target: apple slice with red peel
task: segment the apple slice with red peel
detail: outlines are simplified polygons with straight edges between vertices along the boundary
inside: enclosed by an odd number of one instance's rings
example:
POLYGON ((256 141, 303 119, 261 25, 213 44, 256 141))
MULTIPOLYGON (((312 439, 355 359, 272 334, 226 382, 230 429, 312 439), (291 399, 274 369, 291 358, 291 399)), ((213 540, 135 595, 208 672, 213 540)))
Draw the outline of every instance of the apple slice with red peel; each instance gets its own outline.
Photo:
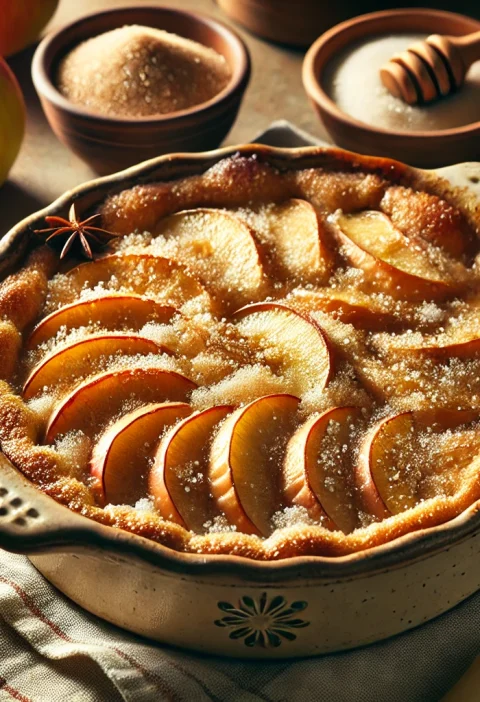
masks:
POLYGON ((417 466, 414 417, 414 412, 407 412, 385 418, 375 425, 367 434, 362 444, 356 468, 356 480, 365 510, 377 519, 380 520, 415 506, 417 486, 421 476, 417 466))
POLYGON ((341 214, 335 217, 335 226, 332 230, 347 257, 353 265, 365 271, 377 287, 394 297, 414 301, 435 300, 454 295, 458 288, 447 261, 443 262, 443 269, 439 262, 433 263, 428 257, 425 247, 411 241, 394 226, 387 216, 377 211, 366 211, 349 215, 341 214))
POLYGON ((209 300, 208 294, 198 280, 187 273, 182 266, 169 259, 145 254, 133 254, 123 255, 113 254, 77 266, 64 275, 54 278, 51 285, 49 307, 57 308, 62 305, 77 301, 83 289, 93 289, 102 283, 106 293, 119 291, 125 294, 147 295, 155 298, 170 306, 179 307, 189 300, 201 296, 209 300))
POLYGON ((480 453, 480 433, 479 428, 480 410, 448 410, 442 409, 417 412, 415 417, 417 430, 420 434, 419 442, 421 446, 425 439, 429 440, 433 432, 437 435, 435 442, 429 445, 429 458, 426 471, 420 487, 419 496, 421 500, 440 494, 451 496, 464 484, 462 477, 463 471, 468 468, 480 453))
POLYGON ((197 386, 193 381, 173 371, 156 368, 136 368, 102 373, 87 380, 73 389, 55 409, 50 418, 47 426, 45 442, 50 444, 58 437, 74 430, 81 431, 89 438, 97 437, 111 420, 118 416, 129 404, 140 405, 156 402, 175 401, 184 401, 197 386))
POLYGON ((480 416, 480 412, 472 410, 440 410, 410 411, 385 418, 372 427, 365 437, 361 447, 356 468, 356 480, 366 510, 379 520, 415 506, 419 500, 418 490, 424 474, 428 469, 428 459, 422 457, 421 448, 418 443, 418 433, 423 432, 440 433, 477 420, 480 416))
POLYGON ((301 309, 318 310, 324 312, 333 318, 362 330, 377 331, 383 331, 407 326, 407 321, 404 317, 400 317, 374 303, 370 297, 358 291, 353 294, 346 291, 328 290, 324 293, 304 291, 300 294, 296 294, 294 299, 301 309))
POLYGON ((255 240, 249 227, 230 213, 212 208, 199 208, 176 213, 159 222, 154 233, 165 238, 167 242, 166 254, 185 265, 197 275, 219 300, 227 303, 227 308, 234 309, 248 301, 256 300, 266 294, 266 280, 255 240))
POLYGON ((261 397, 249 404, 236 410, 224 421, 212 443, 210 458, 210 477, 212 493, 220 510, 224 513, 227 519, 239 532, 267 536, 272 532, 271 518, 281 506, 281 466, 288 436, 294 429, 300 399, 286 393, 261 397))
POLYGON ((361 410, 357 407, 336 407, 326 411, 319 416, 313 416, 298 428, 288 443, 283 468, 283 490, 287 504, 305 507, 312 519, 331 529, 339 529, 346 533, 353 531, 358 525, 357 511, 354 500, 354 486, 351 479, 353 446, 355 431, 361 418, 361 410))
POLYGON ((161 324, 168 323, 177 312, 175 308, 161 304, 154 300, 135 295, 111 294, 91 300, 80 300, 58 309, 43 319, 33 330, 27 342, 26 348, 31 349, 56 336, 61 328, 69 330, 87 327, 92 323, 97 324, 103 329, 120 331, 126 329, 133 331, 138 331, 146 324, 150 322, 161 324))
POLYGON ((428 429, 437 433, 456 428, 463 425, 477 421, 480 417, 480 410, 476 409, 463 410, 438 408, 429 410, 422 410, 414 412, 416 426, 418 427, 419 431, 424 431, 428 429))
POLYGON ((171 403, 148 404, 125 415, 108 427, 94 446, 90 462, 90 474, 98 479, 98 496, 101 504, 128 504, 133 505, 141 498, 147 496, 149 463, 157 443, 165 431, 192 412, 191 406, 185 403, 171 403))
POLYGON ((275 303, 265 302, 246 306, 235 313, 233 318, 241 335, 262 352, 265 360, 273 371, 284 375, 297 394, 301 395, 313 388, 324 388, 330 379, 333 369, 333 357, 328 339, 322 329, 314 320, 286 306, 275 303))
POLYGON ((220 514, 212 498, 209 477, 209 451, 212 438, 217 427, 234 409, 228 405, 212 407, 187 417, 165 434, 157 448, 153 466, 149 478, 149 492, 154 498, 156 507, 164 518, 175 522, 196 533, 205 533, 207 523, 220 514))
POLYGON ((480 338, 475 338, 469 340, 450 343, 443 345, 433 345, 417 346, 413 347, 409 346, 405 346, 391 349, 397 354, 414 354, 417 356, 426 357, 440 361, 445 361, 452 357, 466 359, 470 359, 476 357, 480 354, 480 338))
POLYGON ((292 280, 304 283, 325 282, 331 272, 334 261, 332 253, 328 246, 324 223, 314 208, 308 201, 293 198, 278 204, 259 205, 250 209, 235 210, 235 215, 250 225, 256 237, 265 251, 272 266, 275 276, 283 280, 292 280))
POLYGON ((64 346, 48 355, 35 367, 24 384, 23 391, 23 399, 30 399, 47 388, 54 386, 56 390, 61 390, 66 388, 77 380, 98 372, 98 362, 103 358, 115 357, 166 353, 171 354, 170 350, 147 338, 131 334, 109 334, 111 335, 90 336, 67 346, 64 346))

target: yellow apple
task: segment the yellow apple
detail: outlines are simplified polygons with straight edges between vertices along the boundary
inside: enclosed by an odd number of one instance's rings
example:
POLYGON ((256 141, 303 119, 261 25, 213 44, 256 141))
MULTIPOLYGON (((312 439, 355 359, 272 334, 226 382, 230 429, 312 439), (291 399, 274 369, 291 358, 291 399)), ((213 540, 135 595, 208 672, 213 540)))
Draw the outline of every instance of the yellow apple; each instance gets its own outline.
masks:
POLYGON ((8 56, 17 52, 30 44, 37 38, 52 16, 58 4, 58 0, 0 0, 0 55, 8 56))
MULTIPOLYGON (((25 126, 25 108, 22 93, 16 78, 4 60, 0 57, 0 185, 6 180, 8 173, 18 154, 22 142, 25 126)), ((0 1, 0 45, 1 43, 1 30, 3 18, 2 2, 0 1)))

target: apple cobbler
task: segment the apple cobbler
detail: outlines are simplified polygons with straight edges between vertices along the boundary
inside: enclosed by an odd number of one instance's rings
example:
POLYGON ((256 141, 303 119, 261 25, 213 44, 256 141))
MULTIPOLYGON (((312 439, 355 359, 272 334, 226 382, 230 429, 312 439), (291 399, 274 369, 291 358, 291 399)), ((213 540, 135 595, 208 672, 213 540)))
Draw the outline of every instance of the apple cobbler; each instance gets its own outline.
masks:
MULTIPOLYGON (((480 499, 480 282, 478 232, 480 213, 468 195, 449 191, 446 184, 391 162, 326 151, 316 153, 311 167, 269 162, 260 154, 228 156, 200 174, 168 182, 141 184, 111 195, 97 208, 110 242, 94 260, 80 263, 75 244, 61 261, 49 242, 35 247, 23 266, 0 283, 0 442, 6 456, 48 495, 94 520, 144 536, 179 551, 239 555, 262 560, 304 555, 343 555, 381 544, 407 533, 447 522, 480 499)), ((102 238, 90 227, 91 242, 102 238)))

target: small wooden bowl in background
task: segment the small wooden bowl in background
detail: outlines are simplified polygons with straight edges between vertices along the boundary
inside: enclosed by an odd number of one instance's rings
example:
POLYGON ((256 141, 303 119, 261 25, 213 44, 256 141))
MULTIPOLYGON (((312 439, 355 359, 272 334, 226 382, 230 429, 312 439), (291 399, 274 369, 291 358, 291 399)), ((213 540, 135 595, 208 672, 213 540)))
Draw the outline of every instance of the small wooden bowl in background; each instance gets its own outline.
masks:
MULTIPOLYGON (((380 10, 395 9, 399 4, 394 0, 334 0, 330 2, 319 0, 216 0, 219 7, 232 19, 245 27, 254 34, 268 40, 296 47, 307 47, 324 32, 336 24, 360 14, 380 10)), ((452 0, 409 0, 408 7, 432 7, 449 9, 452 5, 452 0)), ((462 12, 467 12, 480 18, 480 5, 471 0, 456 0, 456 10, 462 12)), ((410 10, 403 11, 407 16, 410 10)))
POLYGON ((217 147, 225 137, 235 121, 250 75, 250 60, 247 48, 235 32, 216 20, 205 15, 163 7, 141 6, 100 12, 82 18, 47 36, 35 51, 32 68, 33 81, 50 126, 59 139, 100 174, 109 174, 145 160, 170 152, 203 151, 217 147), (224 90, 207 102, 179 112, 136 119, 106 116, 91 112, 79 105, 73 104, 57 90, 54 79, 59 60, 71 49, 84 40, 119 27, 133 24, 143 25, 162 29, 189 38, 212 48, 225 57, 232 70, 231 80, 224 90))
POLYGON ((355 2, 351 0, 340 0, 330 3, 325 3, 320 0, 256 0, 216 0, 218 5, 229 17, 242 25, 255 34, 272 41, 299 47, 309 46, 320 34, 338 22, 355 14, 355 2))
POLYGON ((390 157, 416 166, 432 168, 467 161, 480 160, 480 121, 457 128, 434 131, 397 131, 368 125, 342 112, 325 91, 322 82, 329 60, 353 43, 370 35, 386 35, 400 32, 461 35, 480 30, 480 22, 466 16, 443 11, 420 9, 383 11, 364 15, 337 25, 320 37, 307 52, 303 66, 303 80, 305 89, 317 113, 335 144, 349 150, 365 154, 390 157))

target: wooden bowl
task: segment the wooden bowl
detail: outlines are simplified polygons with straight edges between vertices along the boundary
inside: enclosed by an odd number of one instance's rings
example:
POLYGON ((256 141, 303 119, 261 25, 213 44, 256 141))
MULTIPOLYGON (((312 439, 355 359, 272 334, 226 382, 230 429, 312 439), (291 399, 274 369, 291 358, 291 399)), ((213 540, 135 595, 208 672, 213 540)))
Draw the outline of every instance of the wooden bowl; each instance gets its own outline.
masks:
MULTIPOLYGON (((394 9, 398 3, 392 0, 339 0, 333 3, 326 3, 319 0, 260 0, 216 0, 219 7, 232 19, 245 27, 254 34, 271 41, 298 47, 308 47, 322 33, 337 23, 356 16, 361 12, 370 12, 383 9, 394 9)), ((451 0, 409 0, 409 6, 448 8, 451 4, 451 0)), ((471 0, 457 0, 456 9, 480 17, 480 9, 474 8, 471 0)))
POLYGON ((417 9, 385 11, 363 15, 338 25, 323 35, 312 45, 304 59, 303 70, 303 81, 305 89, 316 111, 335 144, 353 151, 394 158, 420 167, 434 167, 480 159, 480 121, 456 128, 431 131, 399 131, 371 126, 342 112, 328 95, 322 84, 329 61, 347 46, 369 35, 381 35, 400 32, 418 32, 459 35, 480 30, 480 22, 469 17, 444 11, 417 9))
POLYGON ((233 125, 250 76, 250 58, 246 46, 236 33, 221 23, 205 15, 165 7, 143 6, 110 10, 86 16, 47 36, 35 51, 32 68, 33 80, 49 124, 59 139, 100 174, 108 174, 164 153, 188 151, 204 151, 217 147, 233 125), (59 60, 74 46, 87 39, 116 28, 132 24, 144 25, 166 30, 196 41, 212 48, 224 56, 232 70, 231 80, 223 90, 207 102, 177 112, 142 118, 125 118, 99 115, 71 102, 61 94, 55 86, 54 79, 59 60))
POLYGON ((298 0, 294 3, 290 0, 216 0, 219 7, 231 18, 244 26, 253 33, 269 40, 294 46, 303 47, 309 46, 320 34, 338 22, 355 14, 355 5, 352 0, 340 0, 336 4, 323 3, 316 0, 298 0))

